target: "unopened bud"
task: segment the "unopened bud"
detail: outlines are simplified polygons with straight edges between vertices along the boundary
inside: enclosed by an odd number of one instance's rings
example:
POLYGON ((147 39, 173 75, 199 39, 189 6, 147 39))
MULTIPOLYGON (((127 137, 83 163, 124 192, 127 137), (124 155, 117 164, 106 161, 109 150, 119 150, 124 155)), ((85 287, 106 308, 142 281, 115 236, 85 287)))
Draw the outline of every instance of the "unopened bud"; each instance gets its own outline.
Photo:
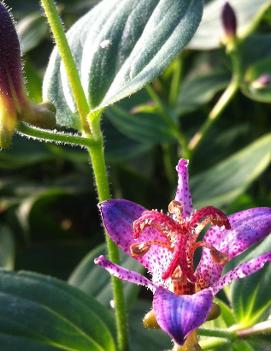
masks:
POLYGON ((222 12, 222 22, 224 30, 225 33, 227 38, 234 38, 236 37, 237 27, 237 20, 235 12, 231 5, 227 2, 226 2, 223 7, 222 12))
POLYGON ((221 309, 220 309, 219 305, 218 305, 215 303, 213 303, 207 318, 207 321, 213 320, 219 317, 221 313, 221 309))
POLYGON ((36 105, 30 101, 26 95, 21 61, 21 56, 19 40, 15 28, 12 17, 6 7, 0 1, 0 148, 8 147, 11 143, 12 139, 18 120, 22 120, 40 127, 51 128, 55 127, 55 112, 52 106, 47 104, 36 105))
POLYGON ((7 147, 11 142, 12 136, 17 123, 16 114, 17 106, 22 95, 22 84, 23 80, 22 75, 22 70, 20 56, 20 46, 17 34, 11 16, 8 11, 2 3, 0 3, 0 147, 7 147))
POLYGON ((160 329, 160 327, 158 323, 157 322, 156 317, 152 308, 144 317, 143 322, 145 328, 158 329, 160 329))
POLYGON ((260 76, 255 80, 251 83, 251 88, 257 90, 265 89, 266 88, 270 85, 271 81, 271 75, 265 73, 260 76))

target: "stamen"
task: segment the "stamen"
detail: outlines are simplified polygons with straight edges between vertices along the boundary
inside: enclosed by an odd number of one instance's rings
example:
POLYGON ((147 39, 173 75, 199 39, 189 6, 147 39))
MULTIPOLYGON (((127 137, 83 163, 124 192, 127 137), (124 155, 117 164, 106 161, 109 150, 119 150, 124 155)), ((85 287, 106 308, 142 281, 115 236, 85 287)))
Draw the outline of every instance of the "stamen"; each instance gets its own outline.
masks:
POLYGON ((173 200, 169 203, 168 208, 168 213, 174 216, 173 219, 179 223, 181 223, 183 218, 182 217, 183 212, 183 208, 182 204, 178 201, 177 200, 173 200))
POLYGON ((134 238, 137 239, 143 231, 144 229, 148 227, 152 227, 156 229, 163 236, 168 240, 169 239, 173 239, 173 238, 178 230, 178 223, 177 223, 171 218, 163 213, 152 210, 153 211, 144 211, 140 218, 139 218, 133 222, 133 230, 134 238))
POLYGON ((150 240, 152 241, 138 243, 134 243, 130 245, 130 251, 132 256, 136 257, 143 256, 148 252, 152 245, 156 245, 162 247, 163 247, 171 251, 173 251, 169 243, 158 240, 150 240))
POLYGON ((215 247, 210 244, 206 242, 196 242, 194 245, 192 251, 191 249, 191 254, 194 255, 196 249, 200 247, 204 247, 210 250, 210 253, 215 263, 223 265, 227 264, 229 261, 229 257, 225 254, 216 249, 215 247))
POLYGON ((208 217, 201 223, 205 225, 210 224, 214 225, 223 226, 224 225, 226 229, 231 229, 231 227, 228 219, 224 212, 214 207, 210 206, 208 206, 200 209, 193 214, 190 222, 191 226, 196 226, 204 217, 208 217))

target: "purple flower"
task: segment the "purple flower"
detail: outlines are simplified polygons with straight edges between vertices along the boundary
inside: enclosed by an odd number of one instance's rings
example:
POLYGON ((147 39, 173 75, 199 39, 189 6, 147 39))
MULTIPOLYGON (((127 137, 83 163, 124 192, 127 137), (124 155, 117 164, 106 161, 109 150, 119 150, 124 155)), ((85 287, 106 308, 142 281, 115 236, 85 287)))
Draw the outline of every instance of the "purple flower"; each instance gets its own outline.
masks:
POLYGON ((177 170, 179 178, 175 199, 169 204, 168 215, 154 209, 150 211, 135 203, 122 199, 104 201, 99 205, 104 225, 111 238, 122 250, 145 266, 152 276, 152 281, 138 273, 130 271, 109 261, 103 256, 96 258, 95 263, 101 266, 120 279, 145 286, 153 291, 153 310, 159 326, 173 338, 176 343, 182 345, 189 334, 200 326, 206 319, 212 307, 212 302, 216 293, 233 280, 245 277, 255 272, 263 267, 265 263, 271 261, 271 252, 267 253, 250 261, 239 265, 229 272, 222 275, 223 268, 230 260, 267 236, 271 230, 271 208, 266 207, 251 209, 235 213, 228 217, 220 210, 210 206, 197 210, 193 210, 188 177, 188 161, 181 159, 177 166, 177 170), (202 247, 202 255, 198 266, 194 269, 193 259, 195 251, 198 247, 202 247), (208 224, 212 225, 201 241, 197 239, 201 231, 208 224))

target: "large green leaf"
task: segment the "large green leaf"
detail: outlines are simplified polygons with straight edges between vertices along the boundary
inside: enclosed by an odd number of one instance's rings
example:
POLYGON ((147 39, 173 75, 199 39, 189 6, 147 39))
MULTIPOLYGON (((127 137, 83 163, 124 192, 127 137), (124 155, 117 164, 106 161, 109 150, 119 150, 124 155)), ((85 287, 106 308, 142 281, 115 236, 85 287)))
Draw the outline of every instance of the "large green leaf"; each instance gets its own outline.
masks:
POLYGON ((12 273, 0 272, 0 307, 1 311, 0 320, 0 337, 1 349, 10 351, 35 350, 54 351, 52 350, 87 351, 115 351, 115 346, 113 338, 109 330, 112 326, 111 318, 107 311, 98 302, 77 290, 58 280, 48 277, 31 273, 23 272, 18 274, 12 273))
POLYGON ((201 74, 196 76, 191 79, 184 80, 178 97, 175 109, 177 114, 183 114, 195 111, 203 105, 207 103, 221 90, 227 87, 229 82, 230 78, 228 74, 222 71, 213 72, 205 74, 201 74))
MULTIPOLYGON (((190 43, 188 47, 195 49, 205 50, 217 48, 221 45, 221 42, 224 36, 224 31, 222 25, 221 16, 222 8, 225 2, 220 0, 213 0, 205 6, 202 21, 194 37, 190 43)), ((263 12, 271 3, 267 0, 231 0, 230 3, 234 9, 236 13, 238 20, 238 35, 242 37, 245 33, 253 20, 258 14, 259 12, 263 12)))
POLYGON ((201 207, 202 205, 211 204, 219 207, 228 204, 236 197, 242 193, 267 167, 270 163, 271 159, 271 134, 267 134, 227 159, 221 162, 217 165, 191 178, 191 183, 193 196, 196 206, 201 207))
MULTIPOLYGON (((242 327, 248 327, 256 323, 265 319, 269 315, 271 304, 271 293, 270 289, 271 271, 270 265, 266 265, 264 268, 251 276, 244 279, 234 281, 231 286, 230 293, 234 314, 237 322, 242 327)), ((264 253, 271 251, 271 236, 270 236, 264 240, 264 241, 248 254, 238 261, 244 262, 259 256, 264 253)))
MULTIPOLYGON (((69 283, 83 291, 89 295, 95 297, 99 301, 109 307, 111 302, 113 298, 111 286, 111 277, 109 273, 94 264, 94 259, 99 256, 106 254, 106 249, 104 244, 98 247, 90 252, 80 263, 71 275, 69 279, 69 283)), ((139 264, 124 253, 121 253, 121 265, 130 270, 141 272, 144 270, 143 266, 139 264)), ((138 286, 128 283, 124 283, 124 290, 126 299, 130 304, 133 298, 136 294, 138 290, 138 286)))
MULTIPOLYGON (((202 0, 174 0, 170 1, 164 0, 140 0, 136 2, 132 0, 104 0, 77 22, 67 33, 69 42, 80 74, 85 92, 92 110, 101 109, 136 92, 159 75, 163 70, 190 40, 197 28, 202 15, 202 0)), ((78 117, 65 71, 56 49, 55 49, 51 57, 44 81, 43 91, 44 99, 52 101, 57 106, 57 123, 62 126, 78 128, 78 117)))

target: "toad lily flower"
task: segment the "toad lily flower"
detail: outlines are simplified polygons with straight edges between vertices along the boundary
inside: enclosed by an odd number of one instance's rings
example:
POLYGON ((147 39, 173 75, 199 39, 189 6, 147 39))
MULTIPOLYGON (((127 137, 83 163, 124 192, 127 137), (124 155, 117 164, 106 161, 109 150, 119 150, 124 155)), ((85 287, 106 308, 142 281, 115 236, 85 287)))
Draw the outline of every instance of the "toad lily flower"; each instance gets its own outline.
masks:
POLYGON ((23 120, 41 127, 48 128, 53 128, 55 125, 55 107, 50 103, 45 103, 37 105, 29 101, 26 95, 24 84, 21 60, 20 47, 19 41, 12 18, 9 12, 2 2, 0 2, 0 148, 8 147, 17 124, 17 120, 23 120))
POLYGON ((181 159, 177 166, 178 178, 178 185, 175 198, 169 205, 167 214, 153 210, 147 210, 141 206, 128 200, 120 199, 104 201, 99 205, 104 225, 111 238, 122 250, 145 266, 152 276, 152 281, 138 273, 130 271, 109 261, 103 256, 96 258, 95 263, 101 266, 118 278, 137 284, 145 286, 153 291, 153 310, 158 324, 177 344, 182 345, 186 339, 196 338, 194 332, 207 318, 213 306, 213 299, 216 293, 233 280, 245 277, 255 272, 263 267, 265 263, 271 261, 271 253, 267 253, 237 266, 229 272, 222 275, 223 268, 230 260, 267 236, 271 230, 271 208, 264 207, 246 210, 233 214, 228 217, 220 210, 210 206, 197 210, 193 210, 188 178, 188 161, 181 159), (194 268, 193 260, 195 252, 198 247, 202 247, 202 254, 198 267, 194 268), (203 240, 199 240, 199 235, 203 228, 211 224, 211 228, 206 233, 203 240))

